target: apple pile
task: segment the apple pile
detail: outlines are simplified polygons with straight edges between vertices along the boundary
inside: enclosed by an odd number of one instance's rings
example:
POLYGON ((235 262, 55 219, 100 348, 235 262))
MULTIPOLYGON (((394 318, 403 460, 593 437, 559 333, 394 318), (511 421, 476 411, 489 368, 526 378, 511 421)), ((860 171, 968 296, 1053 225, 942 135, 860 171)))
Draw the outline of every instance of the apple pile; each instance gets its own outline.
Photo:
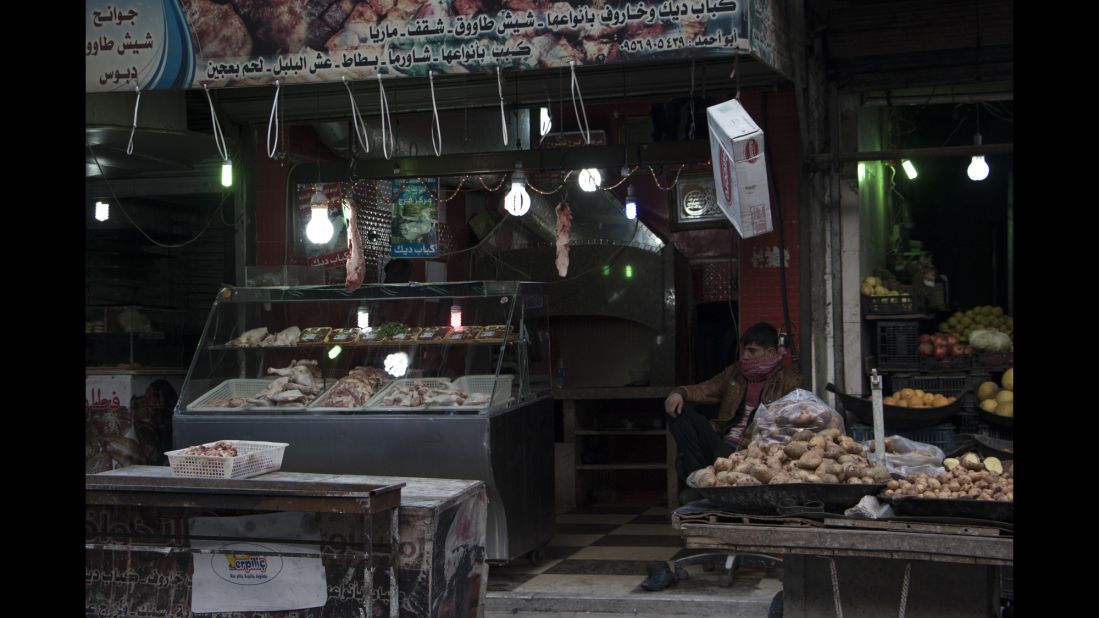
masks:
POLYGON ((955 335, 937 332, 932 335, 926 334, 920 334, 918 348, 920 356, 932 357, 940 361, 949 357, 966 356, 973 354, 973 347, 964 343, 955 335))

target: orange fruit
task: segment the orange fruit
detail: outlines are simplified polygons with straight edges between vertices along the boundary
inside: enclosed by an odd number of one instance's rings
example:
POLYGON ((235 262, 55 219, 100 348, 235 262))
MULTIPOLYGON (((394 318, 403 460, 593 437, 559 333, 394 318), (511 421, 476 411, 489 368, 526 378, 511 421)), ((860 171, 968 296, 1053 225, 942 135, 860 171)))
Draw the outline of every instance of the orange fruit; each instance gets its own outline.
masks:
POLYGON ((883 403, 886 405, 896 405, 896 400, 894 397, 890 396, 888 397, 883 398, 883 403))
POLYGON ((932 405, 935 400, 936 395, 931 393, 927 393, 922 397, 924 405, 932 405))
POLYGON ((909 399, 914 395, 915 391, 910 388, 903 388, 900 392, 900 398, 905 399, 909 399))
POLYGON ((896 406, 904 408, 906 408, 910 407, 909 404, 909 400, 905 399, 901 399, 896 401, 896 406))

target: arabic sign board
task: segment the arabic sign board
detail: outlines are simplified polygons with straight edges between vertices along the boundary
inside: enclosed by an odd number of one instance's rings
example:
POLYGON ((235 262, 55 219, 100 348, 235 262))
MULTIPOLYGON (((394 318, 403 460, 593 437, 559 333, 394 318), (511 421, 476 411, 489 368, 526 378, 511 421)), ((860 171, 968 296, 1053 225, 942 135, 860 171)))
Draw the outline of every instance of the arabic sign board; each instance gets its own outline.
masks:
POLYGON ((581 1, 503 0, 496 11, 480 12, 476 2, 399 2, 388 8, 381 2, 328 2, 285 0, 216 2, 211 0, 132 0, 109 4, 86 1, 86 92, 161 90, 231 86, 328 82, 388 76, 426 76, 429 70, 444 74, 494 71, 496 67, 524 69, 603 64, 730 55, 733 50, 752 51, 746 33, 748 2, 732 0, 608 1, 598 8, 581 1))

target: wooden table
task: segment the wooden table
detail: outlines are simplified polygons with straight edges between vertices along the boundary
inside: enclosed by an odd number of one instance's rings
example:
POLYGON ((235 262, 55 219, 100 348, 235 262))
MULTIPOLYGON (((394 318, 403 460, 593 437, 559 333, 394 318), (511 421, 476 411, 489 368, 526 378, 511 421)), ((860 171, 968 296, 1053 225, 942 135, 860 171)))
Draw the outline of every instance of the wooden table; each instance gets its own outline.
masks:
POLYGON ((907 590, 906 617, 946 618, 993 615, 999 600, 998 566, 1013 566, 1013 531, 1010 525, 991 522, 905 518, 875 521, 828 516, 770 517, 736 515, 689 505, 673 513, 673 524, 685 538, 687 548, 707 548, 720 552, 769 554, 783 557, 784 618, 820 618, 836 616, 837 595, 845 618, 897 615, 903 590, 907 590))
MULTIPOLYGON (((280 556, 319 556, 305 545, 319 546, 328 581, 327 603, 323 608, 293 611, 292 615, 301 618, 314 615, 381 615, 398 616, 398 605, 388 601, 397 597, 398 513, 403 483, 378 484, 362 477, 287 473, 278 472, 242 480, 175 478, 167 467, 137 466, 86 476, 86 615, 173 616, 190 614, 192 555, 200 553, 229 553, 233 550, 191 548, 187 518, 202 515, 242 515, 263 512, 314 513, 321 540, 265 539, 272 542, 303 545, 302 552, 280 552, 280 556)), ((289 616, 292 612, 263 612, 265 616, 289 616)))

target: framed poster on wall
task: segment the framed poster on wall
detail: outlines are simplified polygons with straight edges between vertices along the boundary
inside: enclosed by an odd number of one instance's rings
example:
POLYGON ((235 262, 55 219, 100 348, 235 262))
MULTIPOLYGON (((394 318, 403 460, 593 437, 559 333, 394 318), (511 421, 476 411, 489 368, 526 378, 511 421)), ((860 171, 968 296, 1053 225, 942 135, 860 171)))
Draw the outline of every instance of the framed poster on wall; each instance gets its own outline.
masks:
POLYGON ((438 179, 401 179, 392 181, 392 219, 391 254, 393 258, 435 257, 438 253, 438 230, 439 208, 438 200, 439 184, 438 179))
POLYGON ((673 190, 669 191, 670 227, 672 231, 724 228, 730 227, 730 221, 717 205, 716 190, 712 174, 709 170, 702 172, 683 172, 673 190))

